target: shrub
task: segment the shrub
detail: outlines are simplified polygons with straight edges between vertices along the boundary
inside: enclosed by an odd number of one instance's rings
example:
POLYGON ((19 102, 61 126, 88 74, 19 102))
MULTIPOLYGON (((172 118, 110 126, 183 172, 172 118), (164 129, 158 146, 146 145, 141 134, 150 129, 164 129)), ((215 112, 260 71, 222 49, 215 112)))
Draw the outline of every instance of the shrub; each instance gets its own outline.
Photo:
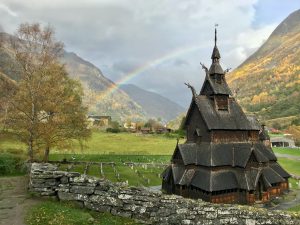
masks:
POLYGON ((21 156, 17 156, 13 154, 7 153, 0 153, 0 176, 3 175, 10 175, 21 174, 25 172, 25 168, 24 164, 23 159, 21 156))
POLYGON ((118 128, 108 128, 107 127, 106 132, 116 133, 119 133, 121 130, 118 128))

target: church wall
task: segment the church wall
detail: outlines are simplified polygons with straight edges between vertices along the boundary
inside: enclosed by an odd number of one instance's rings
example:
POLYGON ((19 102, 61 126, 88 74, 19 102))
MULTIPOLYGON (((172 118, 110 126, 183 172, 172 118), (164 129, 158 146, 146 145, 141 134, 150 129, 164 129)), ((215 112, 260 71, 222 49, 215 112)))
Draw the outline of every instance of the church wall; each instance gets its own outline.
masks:
POLYGON ((232 203, 247 204, 253 204, 257 201, 260 201, 264 203, 268 202, 272 197, 279 196, 286 190, 288 189, 288 182, 284 182, 276 185, 276 186, 268 188, 266 191, 261 192, 259 199, 255 191, 248 191, 239 189, 237 190, 227 190, 216 192, 212 192, 212 193, 204 191, 198 188, 191 186, 184 186, 176 185, 175 189, 174 194, 183 196, 183 197, 195 199, 201 199, 208 202, 217 203, 234 204, 232 203))
POLYGON ((239 192, 235 192, 231 193, 228 193, 212 196, 211 201, 213 203, 225 203, 229 204, 232 203, 236 203, 240 202, 239 199, 240 201, 240 196, 239 192))
POLYGON ((215 130, 213 131, 212 132, 212 141, 216 143, 220 143, 237 142, 247 142, 258 141, 258 131, 239 131, 221 130, 215 130))
POLYGON ((194 105, 191 111, 190 110, 190 115, 189 120, 187 126, 187 141, 194 142, 210 142, 211 140, 211 135, 205 124, 205 123, 199 111, 195 105, 194 105), (197 136, 196 132, 195 134, 196 128, 199 129, 201 137, 197 137, 197 136))

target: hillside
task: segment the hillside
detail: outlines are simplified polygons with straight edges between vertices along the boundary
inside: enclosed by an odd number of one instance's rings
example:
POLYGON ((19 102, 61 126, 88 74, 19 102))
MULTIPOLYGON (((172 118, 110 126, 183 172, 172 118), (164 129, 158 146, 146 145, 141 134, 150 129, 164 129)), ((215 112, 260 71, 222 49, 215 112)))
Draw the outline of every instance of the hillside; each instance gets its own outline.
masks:
POLYGON ((244 109, 249 113, 257 113, 261 120, 267 121, 271 119, 284 118, 290 118, 290 122, 300 116, 300 39, 300 9, 291 14, 281 23, 277 27, 263 45, 252 55, 236 69, 231 73, 227 75, 227 80, 232 90, 237 91, 237 97, 244 109))
POLYGON ((181 113, 185 111, 185 109, 181 106, 167 98, 164 97, 156 93, 144 90, 132 84, 121 85, 120 87, 123 91, 127 93, 130 97, 142 107, 146 113, 148 117, 155 118, 160 118, 164 120, 168 121, 175 118, 181 113))
POLYGON ((115 119, 120 120, 124 120, 128 118, 137 119, 144 119, 145 115, 144 111, 140 105, 139 105, 133 100, 124 92, 118 88, 113 92, 106 94, 108 89, 116 86, 113 82, 107 78, 102 74, 101 70, 89 62, 84 60, 78 56, 74 53, 65 52, 63 57, 61 58, 61 62, 65 64, 67 70, 71 78, 75 79, 80 80, 84 88, 85 98, 85 104, 89 106, 89 111, 91 114, 104 115, 111 115, 115 119))
MULTIPOLYGON (((111 115, 114 120, 124 120, 128 118, 135 119, 145 119, 145 114, 141 106, 135 102, 124 92, 118 88, 112 93, 105 94, 107 90, 116 85, 113 82, 106 78, 98 68, 89 62, 85 61, 74 53, 64 52, 64 53, 60 61, 65 64, 67 70, 71 78, 79 80, 82 84, 84 88, 84 102, 89 108, 89 114, 106 115, 111 115)), ((9 47, 5 44, 10 38, 14 38, 13 36, 5 33, 0 33, 1 38, 4 42, 5 47, 0 49, 0 71, 12 80, 17 81, 20 77, 15 60, 11 56, 9 47)))
POLYGON ((4 74, 0 72, 0 129, 3 124, 3 120, 6 116, 7 112, 7 106, 8 108, 7 102, 7 98, 8 98, 13 94, 16 89, 16 85, 14 81, 4 74))

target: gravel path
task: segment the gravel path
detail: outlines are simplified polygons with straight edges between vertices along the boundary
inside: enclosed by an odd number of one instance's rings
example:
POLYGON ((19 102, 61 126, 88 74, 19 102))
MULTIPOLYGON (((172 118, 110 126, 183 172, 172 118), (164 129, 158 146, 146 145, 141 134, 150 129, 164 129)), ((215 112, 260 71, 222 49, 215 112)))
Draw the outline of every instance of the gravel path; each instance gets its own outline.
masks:
POLYGON ((19 177, 8 177, 0 178, 0 225, 24 225, 24 218, 26 214, 26 210, 40 201, 29 197, 27 193, 27 186, 28 182, 25 176, 21 176, 23 177, 17 176, 19 177))

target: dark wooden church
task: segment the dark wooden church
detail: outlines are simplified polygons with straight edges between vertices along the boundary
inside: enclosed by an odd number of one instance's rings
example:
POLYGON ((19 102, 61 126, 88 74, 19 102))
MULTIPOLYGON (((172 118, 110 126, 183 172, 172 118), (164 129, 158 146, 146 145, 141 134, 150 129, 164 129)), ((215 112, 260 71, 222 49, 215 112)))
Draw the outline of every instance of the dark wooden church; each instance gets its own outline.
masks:
POLYGON ((206 201, 217 203, 228 203, 251 204, 257 201, 264 202, 268 201, 274 196, 280 195, 289 188, 288 182, 289 174, 278 164, 277 159, 270 146, 269 137, 265 129, 260 126, 255 118, 246 116, 237 102, 232 95, 225 78, 225 72, 219 64, 220 54, 216 44, 217 35, 215 29, 215 44, 211 58, 212 62, 211 66, 209 70, 203 65, 206 73, 206 77, 199 96, 193 87, 188 84, 192 91, 193 97, 186 118, 184 126, 186 131, 186 142, 183 144, 177 144, 169 165, 163 173, 162 190, 167 193, 180 195, 191 198, 200 198, 206 201))

